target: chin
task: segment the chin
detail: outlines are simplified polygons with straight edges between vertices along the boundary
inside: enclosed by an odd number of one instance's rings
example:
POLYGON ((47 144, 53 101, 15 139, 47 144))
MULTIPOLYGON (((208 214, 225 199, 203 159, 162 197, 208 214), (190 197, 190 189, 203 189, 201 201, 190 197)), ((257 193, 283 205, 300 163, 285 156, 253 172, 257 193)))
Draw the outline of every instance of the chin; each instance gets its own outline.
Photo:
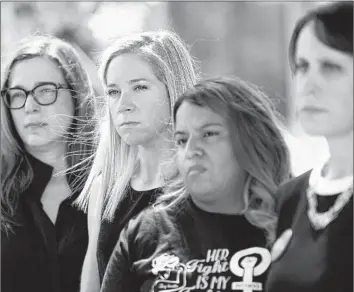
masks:
POLYGON ((135 146, 147 144, 150 140, 146 135, 138 134, 140 135, 136 134, 124 133, 125 134, 120 134, 122 140, 127 144, 131 146, 135 146))
POLYGON ((322 136, 326 137, 347 135, 349 133, 353 131, 352 129, 350 130, 342 128, 336 128, 332 126, 334 125, 329 125, 321 124, 323 125, 318 125, 306 124, 308 125, 303 125, 303 130, 304 128, 305 133, 311 136, 322 136))
POLYGON ((23 140, 25 145, 30 148, 33 148, 46 146, 52 144, 53 144, 54 141, 62 143, 60 140, 64 139, 61 137, 44 137, 40 135, 27 135, 23 140))
POLYGON ((29 148, 43 147, 44 146, 51 144, 51 142, 50 141, 37 138, 36 140, 28 139, 25 141, 25 145, 29 148))
POLYGON ((329 134, 334 130, 331 129, 331 126, 329 126, 324 123, 303 122, 302 122, 301 124, 303 129, 306 134, 313 136, 325 136, 329 134))
POLYGON ((209 187, 208 186, 204 186, 201 184, 193 183, 195 184, 187 186, 187 190, 189 194, 191 194, 192 197, 197 199, 199 201, 207 201, 214 200, 215 191, 209 187))

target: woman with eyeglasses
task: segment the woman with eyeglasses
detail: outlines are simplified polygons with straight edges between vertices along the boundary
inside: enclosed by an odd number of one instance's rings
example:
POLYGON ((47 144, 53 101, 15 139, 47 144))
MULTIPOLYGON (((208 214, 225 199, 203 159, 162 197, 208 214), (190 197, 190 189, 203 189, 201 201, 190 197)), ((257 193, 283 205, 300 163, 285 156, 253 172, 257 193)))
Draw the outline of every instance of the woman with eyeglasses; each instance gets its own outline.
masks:
POLYGON ((79 290, 80 274, 88 242, 87 221, 86 215, 71 205, 76 198, 83 187, 91 161, 92 148, 90 144, 93 125, 86 122, 93 113, 92 103, 93 91, 89 78, 78 56, 71 45, 54 37, 44 36, 33 36, 22 41, 17 49, 8 60, 1 81, 1 267, 1 292, 21 292, 25 291, 48 292, 58 291, 73 292, 79 290))

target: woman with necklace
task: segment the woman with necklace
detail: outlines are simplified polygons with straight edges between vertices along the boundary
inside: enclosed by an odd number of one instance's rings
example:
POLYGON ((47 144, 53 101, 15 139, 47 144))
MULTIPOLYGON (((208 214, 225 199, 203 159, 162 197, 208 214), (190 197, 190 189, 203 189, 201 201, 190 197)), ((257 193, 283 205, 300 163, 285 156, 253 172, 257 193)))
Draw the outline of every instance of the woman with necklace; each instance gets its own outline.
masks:
POLYGON ((273 248, 273 263, 268 279, 267 287, 269 292, 288 291, 316 292, 335 291, 353 291, 353 118, 353 2, 341 2, 318 8, 310 12, 297 22, 290 44, 290 63, 294 75, 300 121, 308 134, 324 136, 327 140, 330 152, 329 159, 317 167, 280 187, 277 195, 282 199, 279 205, 279 219, 277 235, 283 234, 273 248), (285 246, 281 254, 277 252, 280 245, 285 246))

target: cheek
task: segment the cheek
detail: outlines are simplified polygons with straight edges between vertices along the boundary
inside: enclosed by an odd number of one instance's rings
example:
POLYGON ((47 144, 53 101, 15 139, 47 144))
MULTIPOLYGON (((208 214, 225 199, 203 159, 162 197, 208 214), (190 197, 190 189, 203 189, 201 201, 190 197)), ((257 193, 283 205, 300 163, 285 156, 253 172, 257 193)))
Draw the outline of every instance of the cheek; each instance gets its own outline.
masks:
POLYGON ((108 110, 111 114, 111 115, 115 116, 117 106, 117 102, 111 98, 108 98, 108 100, 107 104, 108 110))
POLYGON ((164 94, 164 92, 155 91, 151 91, 148 97, 147 95, 142 104, 139 106, 140 110, 144 111, 148 116, 153 118, 156 122, 165 122, 169 121, 171 114, 170 106, 168 97, 164 94))
POLYGON ((43 108, 42 111, 45 115, 49 123, 54 127, 62 128, 65 127, 69 126, 73 118, 74 114, 74 104, 72 99, 62 101, 54 104, 50 106, 46 107, 43 108))
POLYGON ((220 177, 221 179, 225 180, 229 177, 235 177, 239 171, 239 166, 238 161, 237 161, 232 149, 226 145, 224 146, 226 147, 218 147, 218 149, 214 150, 212 154, 213 168, 213 173, 216 177, 220 177))
POLYGON ((351 86, 349 86, 349 81, 345 84, 337 84, 337 86, 329 87, 326 95, 327 101, 327 105, 328 109, 336 115, 336 117, 341 119, 346 116, 347 117, 353 116, 353 89, 352 87, 353 83, 351 80, 351 86))
MULTIPOLYGON (((62 96, 58 96, 58 98, 56 102, 52 105, 47 108, 50 109, 53 114, 57 113, 60 114, 73 116, 74 114, 74 100, 72 96, 68 94, 63 94, 62 96)), ((77 102, 79 102, 78 99, 77 102)))
POLYGON ((176 153, 176 157, 175 159, 176 165, 178 169, 182 175, 184 177, 186 173, 186 169, 185 164, 184 154, 182 149, 178 149, 176 153))
POLYGON ((22 109, 18 109, 20 110, 13 110, 10 114, 12 118, 14 124, 16 128, 16 129, 20 129, 21 127, 21 120, 22 122, 24 118, 24 114, 22 109))

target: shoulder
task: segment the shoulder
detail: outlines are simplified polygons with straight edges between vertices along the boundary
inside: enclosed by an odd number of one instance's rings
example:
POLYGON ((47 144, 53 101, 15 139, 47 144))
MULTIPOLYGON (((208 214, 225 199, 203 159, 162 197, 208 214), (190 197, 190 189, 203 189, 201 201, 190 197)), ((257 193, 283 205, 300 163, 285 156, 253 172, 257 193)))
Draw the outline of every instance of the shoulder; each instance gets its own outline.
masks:
POLYGON ((312 170, 310 170, 297 177, 294 178, 284 183, 278 188, 277 193, 277 211, 281 210, 284 206, 289 204, 289 202, 291 202, 298 201, 303 190, 307 187, 311 171, 312 170))
POLYGON ((138 245, 142 248, 148 244, 151 244, 157 236, 158 232, 158 226, 156 220, 155 213, 150 206, 142 211, 137 215, 131 219, 129 221, 124 228, 121 233, 120 237, 120 241, 126 242, 130 247, 134 246, 136 249, 138 245))
POLYGON ((164 241, 169 240, 176 235, 177 237, 177 229, 174 220, 174 216, 169 211, 151 206, 150 206, 129 221, 122 232, 120 240, 126 242, 129 246, 135 250, 153 250, 164 241))

